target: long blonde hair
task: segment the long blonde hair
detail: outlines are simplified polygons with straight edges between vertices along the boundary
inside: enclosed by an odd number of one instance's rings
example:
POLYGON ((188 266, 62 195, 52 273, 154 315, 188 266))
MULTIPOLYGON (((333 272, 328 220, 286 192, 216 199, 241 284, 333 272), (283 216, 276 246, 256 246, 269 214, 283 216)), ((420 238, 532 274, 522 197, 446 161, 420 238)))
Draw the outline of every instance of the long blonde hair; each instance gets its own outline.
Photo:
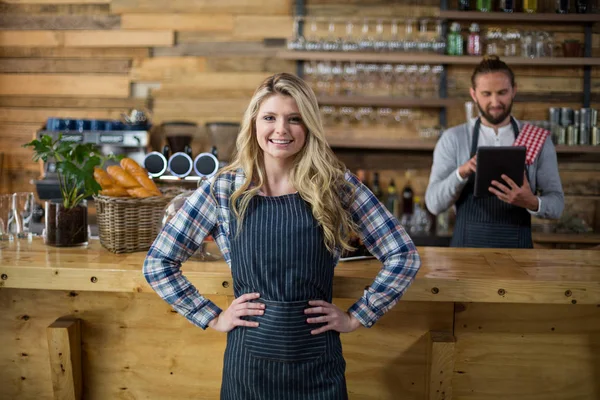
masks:
POLYGON ((264 101, 275 94, 279 94, 293 98, 297 105, 307 132, 304 147, 296 154, 290 177, 292 185, 303 199, 311 206, 312 214, 323 230, 325 244, 330 253, 339 247, 348 250, 352 249, 348 242, 351 234, 356 231, 356 227, 349 213, 342 205, 354 194, 354 190, 344 177, 346 168, 334 155, 326 140, 316 97, 313 91, 302 79, 287 73, 280 73, 267 78, 256 90, 245 112, 240 132, 236 142, 236 155, 232 162, 218 173, 236 172, 240 169, 245 173, 245 182, 230 196, 230 207, 238 221, 240 228, 252 197, 256 196, 266 180, 262 151, 256 137, 256 120, 259 108, 264 101))

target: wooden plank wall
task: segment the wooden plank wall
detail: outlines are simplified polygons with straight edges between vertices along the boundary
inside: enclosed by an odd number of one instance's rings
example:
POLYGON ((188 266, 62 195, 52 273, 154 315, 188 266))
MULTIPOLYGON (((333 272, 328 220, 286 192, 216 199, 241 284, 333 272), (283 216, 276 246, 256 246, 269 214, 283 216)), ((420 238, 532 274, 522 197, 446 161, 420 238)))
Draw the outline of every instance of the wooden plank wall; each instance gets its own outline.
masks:
MULTIPOLYGON (((275 72, 296 72, 295 63, 274 58, 277 48, 266 46, 264 38, 288 38, 291 34, 294 0, 221 1, 209 0, 179 0, 167 2, 154 0, 11 0, 0 3, 0 152, 5 152, 0 175, 0 193, 34 189, 31 180, 39 176, 40 166, 30 161, 30 151, 21 148, 43 124, 47 117, 116 118, 130 107, 151 107, 156 123, 171 120, 188 120, 203 124, 210 121, 238 121, 254 89, 261 80, 275 72)), ((516 117, 527 119, 546 119, 548 99, 560 100, 558 106, 580 106, 583 69, 576 67, 545 68, 519 67, 515 69, 521 99, 529 101, 516 104, 514 109, 516 117)), ((439 1, 390 0, 308 0, 306 9, 308 16, 346 18, 396 18, 435 17, 439 11, 439 1)), ((415 191, 422 197, 428 180, 431 155, 427 153, 395 153, 338 151, 351 168, 382 170, 384 188, 393 176, 398 186, 403 186, 405 168, 415 168, 415 191)), ((449 95, 467 100, 472 66, 450 66, 449 71, 449 95)), ((587 176, 597 183, 597 165, 572 158, 560 161, 564 178, 587 176)), ((543 25, 536 27, 553 33, 558 42, 568 38, 583 39, 583 25, 543 25)), ((438 123, 435 111, 415 110, 415 126, 434 126, 438 123)), ((577 187, 570 195, 600 196, 600 191, 566 181, 565 187, 577 187)), ((448 125, 455 125, 465 120, 461 105, 448 110, 448 125)), ((208 139, 200 128, 193 143, 194 152, 208 150, 208 139)), ((416 131, 398 129, 377 134, 383 137, 416 137, 416 131)), ((592 84, 595 96, 600 92, 600 68, 592 68, 592 84)), ((600 54, 600 36, 596 25, 593 38, 595 56, 600 54)), ((540 2, 540 10, 552 10, 553 1, 540 2)), ((151 141, 156 146, 163 145, 160 136, 151 141)), ((492 24, 496 26, 526 28, 512 24, 492 24)), ((596 210, 598 202, 586 197, 596 210)), ((341 21, 336 31, 344 32, 341 21)), ((367 129, 363 134, 367 136, 373 133, 367 129)))

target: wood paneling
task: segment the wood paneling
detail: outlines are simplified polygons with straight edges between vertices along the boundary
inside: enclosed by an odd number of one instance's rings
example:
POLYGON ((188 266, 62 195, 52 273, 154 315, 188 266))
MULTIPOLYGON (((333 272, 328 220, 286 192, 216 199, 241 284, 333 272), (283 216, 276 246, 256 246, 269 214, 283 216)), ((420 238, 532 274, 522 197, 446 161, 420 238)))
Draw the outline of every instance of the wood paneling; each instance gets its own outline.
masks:
POLYGON ((83 30, 81 31, 0 31, 0 46, 7 47, 91 47, 133 47, 156 46, 169 46, 173 44, 174 38, 173 31, 126 31, 121 30, 105 31, 83 30))
MULTIPOLYGON (((159 57, 186 56, 207 56, 240 55, 263 56, 273 56, 280 50, 277 48, 269 48, 262 42, 242 42, 238 41, 232 42, 218 42, 213 40, 208 42, 185 44, 179 43, 172 47, 160 47, 153 50, 154 56, 159 57)), ((179 40, 179 36, 184 36, 187 32, 183 32, 177 35, 179 40)))
POLYGON ((234 16, 230 14, 203 14, 181 13, 176 14, 170 13, 161 13, 155 14, 147 13, 139 14, 134 13, 121 15, 121 25, 122 29, 133 29, 154 30, 159 29, 163 30, 192 31, 216 33, 223 32, 229 33, 233 31, 234 25, 234 16))
POLYGON ((15 107, 38 108, 101 108, 116 109, 141 108, 149 106, 147 99, 121 98, 92 98, 78 97, 68 98, 46 97, 26 97, 8 96, 6 97, 0 97, 0 107, 15 107))
POLYGON ((231 0, 227 1, 217 0, 173 0, 166 2, 159 0, 111 0, 111 11, 118 14, 143 12, 156 13, 156 12, 175 13, 209 13, 245 14, 274 15, 287 15, 291 14, 292 8, 292 0, 258 0, 254 1, 240 0, 231 0))
POLYGON ((82 397, 83 383, 82 379, 81 328, 81 321, 78 319, 58 319, 47 328, 48 347, 54 397, 66 400, 80 400, 82 397))
POLYGON ((162 58, 152 58, 136 61, 133 66, 130 77, 134 81, 171 81, 175 76, 192 75, 206 71, 206 58, 196 57, 164 57, 162 58))
POLYGON ((120 20, 119 16, 113 15, 39 15, 17 14, 0 14, 0 29, 29 30, 63 30, 67 29, 71 30, 86 29, 90 30, 111 29, 119 28, 120 24, 120 20))
POLYGON ((3 0, 4 3, 15 4, 44 4, 42 5, 51 4, 110 4, 112 0, 3 0))
MULTIPOLYGON (((0 377, 3 393, 10 398, 47 400, 52 399, 47 344, 43 332, 57 315, 73 316, 82 320, 84 386, 84 398, 139 398, 147 396, 166 399, 199 398, 211 399, 218 398, 221 381, 221 372, 226 335, 209 329, 204 331, 192 325, 154 294, 12 290, 0 290, 0 305, 6 311, 0 314, 0 340, 11 345, 0 347, 0 368, 5 372, 0 377)), ((414 400, 423 399, 427 358, 427 332, 434 330, 451 330, 453 309, 452 303, 421 303, 401 302, 373 327, 342 336, 347 368, 348 390, 352 399, 395 400, 400 396, 404 399, 414 400), (366 353, 364 343, 370 343, 366 353)), ((209 296, 219 307, 226 308, 232 299, 224 296, 209 296)), ((336 304, 343 308, 349 307, 352 301, 335 299, 336 304)))
POLYGON ((108 75, 73 75, 51 74, 0 74, 0 95, 9 95, 32 96, 39 95, 48 96, 115 97, 129 97, 129 80, 128 76, 108 75))
POLYGON ((2 2, 0 5, 0 13, 5 14, 55 14, 64 15, 74 14, 81 15, 106 15, 110 14, 110 10, 109 1, 104 4, 97 2, 87 4, 74 4, 74 2, 69 2, 69 4, 54 2, 51 4, 46 3, 42 4, 37 4, 29 2, 23 3, 12 3, 2 2))
POLYGON ((236 16, 235 19, 234 26, 233 37, 258 39, 267 38, 289 38, 292 34, 292 18, 289 16, 278 17, 280 16, 236 16))
POLYGON ((149 57, 150 52, 148 48, 137 47, 119 48, 48 48, 40 47, 36 45, 36 47, 0 47, 0 58, 45 58, 94 59, 136 59, 149 57))
POLYGON ((38 123, 38 130, 48 117, 69 118, 92 118, 119 119, 124 110, 119 108, 114 110, 108 109, 70 109, 62 108, 58 109, 46 108, 0 108, 0 122, 21 123, 38 123))
POLYGON ((0 60, 0 73, 36 73, 40 74, 49 73, 63 73, 70 74, 77 73, 126 74, 129 72, 131 63, 129 60, 104 60, 82 59, 48 59, 44 58, 34 59, 10 58, 0 60))

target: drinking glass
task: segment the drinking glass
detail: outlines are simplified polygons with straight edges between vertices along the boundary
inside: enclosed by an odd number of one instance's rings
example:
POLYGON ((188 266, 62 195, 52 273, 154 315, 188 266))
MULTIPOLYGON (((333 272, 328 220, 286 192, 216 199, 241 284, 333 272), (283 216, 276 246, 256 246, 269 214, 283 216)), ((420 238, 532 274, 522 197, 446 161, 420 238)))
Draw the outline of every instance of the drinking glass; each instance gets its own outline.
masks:
POLYGON ((342 77, 344 82, 343 89, 345 95, 350 96, 355 95, 356 91, 357 69, 356 64, 353 60, 352 62, 344 64, 343 67, 342 77))
POLYGON ((4 194, 0 196, 0 241, 12 241, 14 237, 13 236, 9 229, 12 223, 13 215, 13 209, 12 205, 13 201, 13 196, 10 194, 4 194))
POLYGON ((388 49, 391 51, 402 51, 404 45, 398 34, 398 22, 395 18, 391 23, 391 38, 388 44, 388 49))
POLYGON ((418 44, 413 32, 414 32, 413 26, 414 22, 415 21, 411 19, 406 21, 405 33, 404 50, 406 52, 413 52, 417 50, 417 44, 418 44))
POLYGON ((393 96, 400 97, 405 97, 407 90, 407 85, 406 66, 402 64, 397 64, 394 68, 394 81, 393 96))
POLYGON ((362 51, 373 51, 374 47, 374 40, 369 31, 369 22, 366 18, 363 22, 362 28, 362 32, 361 37, 359 41, 359 50, 362 51))
POLYGON ((22 239, 31 239, 32 235, 30 229, 30 225, 32 220, 34 204, 34 193, 30 192, 20 192, 12 194, 12 212, 13 218, 11 222, 13 227, 11 230, 12 233, 16 233, 17 238, 22 239))
POLYGON ((342 51, 348 52, 359 51, 359 44, 354 34, 354 24, 353 20, 348 20, 346 24, 346 35, 341 45, 342 47, 342 51))
POLYGON ((382 52, 385 51, 389 50, 388 42, 384 38, 384 29, 383 20, 379 19, 376 24, 376 35, 374 41, 374 51, 382 52))
POLYGON ((326 39, 323 44, 323 51, 329 51, 333 52, 341 50, 342 45, 341 40, 337 35, 336 37, 335 28, 335 22, 331 19, 328 24, 328 35, 326 39))
POLYGON ((306 50, 311 51, 323 51, 322 47, 323 43, 319 40, 318 33, 318 19, 313 17, 309 19, 310 23, 309 24, 309 33, 307 36, 305 46, 306 50))

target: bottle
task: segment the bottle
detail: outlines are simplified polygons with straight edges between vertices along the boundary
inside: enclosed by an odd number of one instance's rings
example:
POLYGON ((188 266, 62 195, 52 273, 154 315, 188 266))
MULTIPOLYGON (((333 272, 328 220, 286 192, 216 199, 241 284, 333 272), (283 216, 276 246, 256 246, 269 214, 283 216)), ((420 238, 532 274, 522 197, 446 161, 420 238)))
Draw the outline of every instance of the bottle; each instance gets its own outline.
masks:
POLYGON ((412 214, 413 212, 414 205, 413 201, 414 193, 411 186, 410 181, 411 174, 407 171, 405 174, 406 179, 406 183, 403 189, 402 194, 402 214, 412 214))
POLYGON ((569 5, 569 0, 556 0, 556 4, 555 2, 556 8, 556 13, 565 14, 569 12, 569 8, 570 4, 569 5))
POLYGON ((491 0, 477 0, 477 10, 481 12, 490 12, 492 11, 492 7, 491 0))
POLYGON ((536 13, 538 5, 537 4, 537 0, 523 0, 523 11, 527 13, 536 13))
POLYGON ((459 10, 462 11, 469 11, 470 9, 470 0, 459 0, 459 10))
POLYGON ((380 184, 379 177, 379 173, 375 172, 373 178, 372 188, 372 192, 379 201, 382 201, 383 195, 383 193, 380 184))
POLYGON ((426 210, 422 206, 420 197, 416 197, 414 211, 412 217, 410 221, 410 233, 414 235, 427 235, 431 233, 432 227, 432 221, 426 210))
POLYGON ((448 55, 456 55, 458 56, 463 55, 463 42, 461 34, 461 27, 459 23, 453 22, 451 26, 451 31, 448 35, 448 55))
POLYGON ((581 14, 586 13, 587 13, 588 7, 588 0, 576 0, 576 12, 581 14))
POLYGON ((511 13, 514 12, 515 4, 515 0, 500 0, 499 6, 502 11, 505 12, 511 13))
POLYGON ((399 201, 397 191, 394 180, 392 179, 389 184, 387 190, 386 208, 395 216, 398 216, 399 206, 399 201))
POLYGON ((467 54, 472 55, 481 55, 482 53, 480 35, 480 31, 478 23, 472 23, 469 29, 470 33, 468 39, 467 50, 467 54))

